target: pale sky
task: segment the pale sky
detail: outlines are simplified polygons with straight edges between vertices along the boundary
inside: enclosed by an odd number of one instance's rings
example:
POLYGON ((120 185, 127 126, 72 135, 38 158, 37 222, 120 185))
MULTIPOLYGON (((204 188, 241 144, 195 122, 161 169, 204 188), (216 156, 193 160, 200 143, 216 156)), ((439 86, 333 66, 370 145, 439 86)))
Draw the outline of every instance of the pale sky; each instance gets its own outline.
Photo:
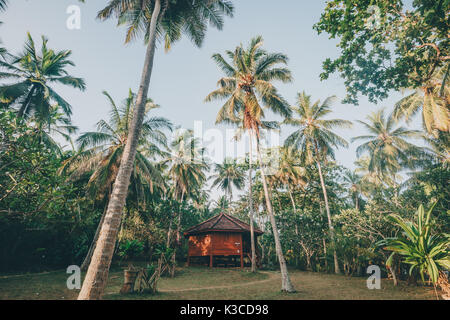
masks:
MULTIPOLYGON (((264 47, 269 51, 286 53, 290 59, 288 66, 292 72, 294 80, 291 84, 278 84, 279 91, 292 105, 295 101, 297 92, 305 91, 316 100, 335 95, 342 99, 345 95, 344 81, 336 75, 330 80, 320 82, 319 75, 322 70, 322 62, 328 57, 336 57, 339 53, 335 40, 329 40, 327 35, 319 35, 311 28, 319 19, 325 5, 324 0, 281 0, 277 1, 261 0, 235 1, 235 18, 227 18, 223 31, 210 28, 202 48, 196 48, 187 38, 175 44, 169 54, 160 48, 156 54, 149 96, 162 107, 152 114, 169 118, 174 124, 193 129, 195 121, 202 121, 204 130, 215 127, 214 123, 221 102, 209 103, 202 102, 207 94, 216 88, 216 83, 222 74, 211 58, 212 54, 232 50, 241 43, 246 44, 255 35, 262 35, 265 41, 264 47)), ((137 92, 146 47, 140 41, 124 46, 125 28, 117 28, 114 20, 103 22, 95 19, 97 12, 106 5, 107 0, 91 0, 86 4, 81 4, 74 0, 10 0, 8 10, 0 15, 0 38, 7 49, 14 53, 21 51, 26 37, 26 32, 30 31, 38 45, 42 34, 49 38, 48 47, 59 50, 68 49, 73 51, 72 59, 77 67, 68 69, 72 75, 84 78, 88 88, 84 93, 71 88, 55 87, 58 91, 73 107, 73 123, 79 127, 79 133, 94 130, 96 121, 108 118, 109 104, 101 92, 107 90, 117 102, 125 98, 129 88, 137 92), (70 30, 65 26, 69 15, 65 12, 70 5, 78 5, 81 9, 81 30, 70 30)), ((359 106, 335 104, 331 117, 362 121, 369 112, 385 106, 390 112, 394 103, 402 96, 398 93, 392 93, 390 97, 377 106, 368 102, 363 96, 359 106)), ((338 162, 352 169, 356 157, 356 144, 351 144, 349 148, 335 152, 338 162)), ((364 134, 360 125, 355 124, 352 130, 341 130, 337 132, 349 141, 352 136, 364 134)), ((286 137, 293 129, 289 127, 282 127, 282 138, 286 137)))

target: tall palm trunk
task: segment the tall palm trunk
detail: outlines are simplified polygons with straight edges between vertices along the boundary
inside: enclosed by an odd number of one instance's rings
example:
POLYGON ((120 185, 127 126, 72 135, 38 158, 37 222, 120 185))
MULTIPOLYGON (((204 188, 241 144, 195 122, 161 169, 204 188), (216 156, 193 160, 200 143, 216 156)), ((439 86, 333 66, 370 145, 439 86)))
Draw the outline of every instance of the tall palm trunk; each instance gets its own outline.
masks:
POLYGON ((292 293, 296 291, 292 284, 289 275, 287 268, 286 262, 284 257, 277 227, 271 203, 269 196, 268 188, 265 176, 263 169, 263 163, 261 154, 260 150, 259 139, 257 136, 256 139, 257 154, 259 162, 261 177, 265 196, 266 204, 268 212, 272 227, 275 242, 276 252, 279 261, 282 280, 282 291, 292 293))
POLYGON ((154 58, 156 37, 156 28, 161 10, 161 0, 156 0, 154 9, 151 18, 149 43, 147 48, 140 86, 136 101, 136 105, 129 133, 122 157, 120 166, 117 177, 116 177, 104 222, 102 225, 98 241, 96 246, 85 278, 80 292, 78 298, 80 300, 101 299, 108 277, 109 270, 114 251, 114 248, 127 195, 139 138, 145 111, 145 105, 147 98, 154 58))
POLYGON ((103 212, 92 241, 87 254, 81 265, 80 270, 83 271, 87 271, 88 268, 92 258, 93 253, 97 244, 98 239, 102 225, 106 216, 108 203, 110 199, 111 191, 111 186, 112 188, 111 184, 108 189, 108 192, 106 198, 103 212))
POLYGON ((172 231, 172 217, 170 217, 169 225, 167 234, 166 247, 167 248, 169 248, 170 244, 171 237, 172 231))
MULTIPOLYGON (((291 189, 290 188, 289 183, 287 186, 288 194, 289 194, 293 209, 293 211, 295 219, 295 221, 297 217, 297 213, 296 206, 291 189)), ((298 239, 299 235, 299 234, 297 221, 296 220, 295 222, 295 234, 298 239)), ((296 255, 296 266, 298 266, 298 258, 296 255)), ((303 248, 303 244, 302 241, 299 241, 300 244, 303 248)), ((307 260, 308 265, 310 265, 309 260, 311 260, 307 257, 308 262, 307 260)), ((306 252, 305 249, 304 251, 306 252)))
POLYGON ((330 236, 334 249, 334 259, 335 273, 339 275, 340 272, 335 245, 336 245, 334 232, 334 228, 332 224, 330 211, 328 201, 327 193, 322 173, 321 165, 319 160, 318 159, 317 163, 320 179, 321 184, 324 197, 325 204, 328 222, 330 232, 330 236))
POLYGON ((105 219, 107 211, 107 204, 106 204, 104 209, 100 220, 95 233, 87 254, 80 268, 82 272, 83 271, 86 271, 91 261, 92 256, 97 243, 101 228, 105 219))
POLYGON ((252 182, 252 165, 253 149, 252 151, 253 145, 252 140, 253 135, 250 131, 249 138, 249 148, 250 146, 249 155, 249 205, 250 223, 251 245, 251 270, 252 272, 256 272, 256 255, 255 242, 253 216, 253 205, 252 182))
MULTIPOLYGON (((174 247, 174 251, 171 258, 172 262, 172 267, 170 271, 171 277, 174 277, 175 275, 176 255, 176 248, 178 244, 180 241, 181 221, 181 216, 182 214, 180 209, 178 215, 177 219, 176 236, 176 242, 174 247)), ((185 191, 183 189, 180 201, 181 206, 184 200, 185 191)))

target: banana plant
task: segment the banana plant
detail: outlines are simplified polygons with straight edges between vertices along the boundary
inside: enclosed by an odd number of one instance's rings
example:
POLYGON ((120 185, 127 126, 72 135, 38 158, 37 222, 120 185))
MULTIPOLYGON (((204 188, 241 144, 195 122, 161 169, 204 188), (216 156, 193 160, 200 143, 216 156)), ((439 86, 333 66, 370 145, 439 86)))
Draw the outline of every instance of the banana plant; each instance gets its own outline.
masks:
POLYGON ((450 269, 450 234, 441 234, 435 235, 431 234, 431 226, 430 219, 435 203, 426 213, 422 204, 418 209, 416 213, 417 219, 417 223, 406 221, 397 214, 389 215, 387 219, 402 230, 402 236, 393 238, 388 238, 378 242, 384 249, 392 252, 385 264, 390 268, 395 254, 403 257, 402 262, 411 265, 409 271, 410 275, 417 268, 423 282, 427 273, 434 286, 438 280, 441 271, 450 269))

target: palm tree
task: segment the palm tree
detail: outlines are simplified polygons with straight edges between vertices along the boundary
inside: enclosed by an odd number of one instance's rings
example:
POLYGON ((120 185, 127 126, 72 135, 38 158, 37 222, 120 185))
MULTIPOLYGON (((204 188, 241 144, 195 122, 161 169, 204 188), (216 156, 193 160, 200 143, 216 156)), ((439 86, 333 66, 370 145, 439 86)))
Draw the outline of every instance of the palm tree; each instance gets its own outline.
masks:
POLYGON ((406 140, 410 138, 418 138, 422 136, 419 130, 412 130, 397 126, 393 115, 385 116, 384 109, 381 109, 367 116, 369 122, 357 121, 363 125, 370 134, 362 136, 354 137, 351 141, 356 141, 361 140, 365 142, 357 148, 358 157, 364 153, 368 153, 370 161, 368 166, 369 172, 374 173, 386 183, 390 186, 397 187, 396 176, 398 171, 403 167, 411 165, 413 159, 412 156, 417 155, 421 152, 421 149, 406 140))
MULTIPOLYGON (((5 11, 7 6, 7 0, 0 0, 0 11, 5 11)), ((5 58, 5 54, 7 53, 6 49, 2 47, 0 47, 0 57, 5 58)), ((0 22, 0 26, 2 24, 1 20, 0 22)), ((0 44, 2 43, 0 39, 0 44)))
POLYGON ((427 132, 437 135, 439 131, 448 133, 450 130, 449 108, 450 102, 450 86, 447 84, 450 70, 450 62, 447 65, 438 69, 430 80, 421 87, 416 89, 413 93, 405 97, 396 103, 393 115, 396 120, 404 118, 409 122, 414 115, 422 109, 422 119, 427 132))
POLYGON ((33 115, 35 119, 44 122, 49 122, 52 106, 56 104, 60 107, 65 115, 70 117, 71 113, 71 105, 58 94, 51 86, 53 84, 59 84, 73 87, 85 91, 85 83, 83 79, 74 77, 68 74, 66 70, 67 66, 74 66, 74 64, 69 58, 72 53, 68 50, 55 52, 47 47, 48 39, 42 36, 42 46, 39 54, 36 48, 35 43, 30 34, 28 32, 28 38, 25 44, 24 52, 16 56, 11 54, 6 55, 4 60, 0 60, 0 68, 4 70, 1 74, 0 79, 11 79, 17 83, 0 85, 0 105, 4 107, 12 107, 17 109, 19 117, 28 117, 33 115))
POLYGON ((127 41, 143 33, 147 43, 147 47, 139 90, 137 94, 136 105, 120 166, 114 185, 105 220, 100 233, 99 240, 81 290, 78 299, 100 299, 105 287, 113 254, 117 233, 126 199, 144 116, 152 69, 157 38, 170 39, 170 43, 181 38, 183 32, 199 46, 205 37, 208 23, 219 29, 223 27, 223 15, 233 16, 233 5, 228 0, 199 0, 195 1, 187 0, 174 1, 164 0, 110 0, 106 8, 97 15, 102 19, 107 19, 113 16, 117 17, 120 24, 128 24, 127 41))
POLYGON ((9 0, 0 0, 0 11, 2 11, 6 10, 7 5, 8 1, 9 0))
POLYGON ((220 196, 214 203, 216 206, 216 208, 221 210, 222 211, 226 209, 227 209, 231 208, 231 204, 229 200, 226 195, 222 195, 224 196, 220 196))
MULTIPOLYGON (((100 198, 107 201, 110 197, 114 182, 117 176, 120 165, 121 157, 124 151, 127 138, 130 128, 131 119, 135 105, 136 95, 130 91, 127 97, 119 107, 107 92, 103 92, 111 106, 110 121, 100 120, 97 124, 97 131, 83 133, 77 140, 79 147, 79 152, 65 162, 61 171, 70 171, 73 180, 86 174, 90 174, 90 178, 87 184, 88 192, 95 198, 100 198)), ((167 145, 167 139, 162 129, 172 130, 172 125, 168 119, 157 117, 148 117, 151 110, 160 107, 151 100, 147 100, 145 117, 140 135, 139 143, 133 168, 133 172, 129 189, 135 192, 137 198, 145 199, 152 193, 154 184, 162 185, 163 181, 160 170, 150 161, 148 157, 158 157, 166 155, 163 150, 167 145)), ((106 207, 88 253, 82 265, 84 271, 90 262, 99 234, 102 223, 106 215, 106 207)))
MULTIPOLYGON (((278 125, 274 122, 266 122, 261 120, 265 117, 264 108, 287 118, 291 113, 287 103, 277 91, 272 82, 276 81, 289 82, 292 78, 289 70, 278 65, 286 65, 288 60, 285 54, 277 53, 269 53, 261 48, 264 40, 259 36, 252 39, 246 50, 241 45, 236 48, 234 52, 230 51, 225 52, 232 62, 228 62, 221 54, 214 54, 213 59, 226 75, 218 81, 219 89, 212 92, 206 97, 206 101, 211 101, 217 99, 227 99, 217 115, 216 123, 231 123, 250 133, 250 160, 252 160, 252 138, 256 139, 256 148, 261 170, 261 177, 265 193, 266 204, 272 225, 277 253, 279 260, 282 277, 282 291, 294 292, 295 290, 291 283, 281 245, 267 185, 260 148, 260 128, 273 128, 278 125)), ((252 270, 256 270, 255 251, 255 244, 253 230, 253 211, 252 204, 250 204, 250 217, 252 252, 252 270)), ((249 180, 251 183, 251 166, 250 162, 249 180)))
POLYGON ((269 178, 270 183, 275 186, 280 186, 286 188, 290 198, 292 205, 294 213, 296 213, 296 206, 293 195, 293 191, 295 187, 299 186, 303 188, 307 185, 306 178, 306 171, 303 165, 299 161, 300 156, 298 155, 296 151, 291 148, 281 147, 279 150, 279 154, 280 156, 277 165, 277 171, 272 175, 269 178))
POLYGON ((429 147, 426 148, 430 153, 433 160, 437 162, 442 164, 444 167, 448 167, 450 163, 450 134, 446 133, 440 132, 437 138, 434 136, 429 137, 425 137, 425 141, 426 141, 429 147))
POLYGON ((344 182, 349 191, 349 192, 357 210, 359 210, 359 201, 360 195, 362 192, 361 177, 358 173, 354 171, 346 170, 343 177, 344 182))
MULTIPOLYGON (((306 164, 316 163, 318 170, 324 198, 331 240, 335 248, 335 241, 334 228, 332 224, 327 192, 322 171, 321 163, 326 161, 328 156, 334 159, 334 148, 341 147, 347 147, 348 143, 341 137, 332 131, 336 128, 349 128, 353 124, 349 121, 340 119, 323 119, 331 112, 331 105, 335 98, 334 96, 326 98, 322 104, 319 100, 312 104, 311 97, 302 92, 298 94, 297 106, 292 107, 293 112, 299 117, 286 119, 285 123, 299 128, 286 139, 285 146, 292 147, 300 152, 300 157, 306 164)), ((335 273, 340 273, 336 250, 334 248, 334 257, 335 273)))
POLYGON ((244 183, 244 173, 241 167, 237 163, 236 159, 231 159, 225 158, 223 164, 215 164, 215 170, 216 174, 210 177, 213 179, 212 187, 218 186, 224 191, 229 198, 229 204, 233 203, 232 202, 233 190, 233 186, 239 190, 243 189, 244 183))
MULTIPOLYGON (((209 168, 203 156, 205 149, 198 147, 198 140, 194 138, 192 129, 182 132, 178 132, 176 138, 171 144, 172 151, 170 156, 162 162, 169 165, 168 174, 172 181, 172 192, 173 198, 181 204, 189 197, 194 197, 199 189, 201 189, 206 179, 205 171, 209 168)), ((180 243, 181 219, 181 209, 177 214, 176 237, 176 242, 180 243)), ((172 264, 171 275, 174 277, 176 256, 175 250, 172 256, 172 264)), ((167 245, 170 246, 171 222, 169 226, 167 245)))
POLYGON ((374 190, 378 188, 383 185, 384 181, 387 181, 388 177, 386 177, 386 173, 380 172, 381 173, 371 172, 369 168, 370 166, 370 161, 371 161, 369 156, 365 155, 357 159, 354 163, 356 166, 355 170, 355 174, 361 175, 361 180, 362 186, 361 184, 362 189, 361 190, 364 195, 367 196, 374 190))
POLYGON ((72 125, 70 118, 60 111, 59 105, 53 105, 49 111, 48 121, 45 124, 38 120, 36 122, 34 117, 30 118, 27 125, 35 127, 36 133, 38 133, 40 140, 48 147, 53 150, 57 152, 61 152, 63 148, 54 140, 54 136, 58 136, 63 138, 66 142, 70 143, 73 151, 74 147, 71 135, 76 133, 78 130, 77 126, 72 125))

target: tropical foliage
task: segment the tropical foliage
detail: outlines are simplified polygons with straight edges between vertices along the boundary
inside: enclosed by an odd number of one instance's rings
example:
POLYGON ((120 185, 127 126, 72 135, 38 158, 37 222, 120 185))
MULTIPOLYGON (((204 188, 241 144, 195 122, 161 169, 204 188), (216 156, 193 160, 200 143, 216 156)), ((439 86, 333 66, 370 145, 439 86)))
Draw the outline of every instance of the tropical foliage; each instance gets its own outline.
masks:
POLYGON ((390 266, 395 255, 401 255, 402 261, 410 266, 409 272, 410 274, 417 269, 423 281, 425 281, 424 275, 427 274, 432 282, 436 284, 440 275, 440 271, 450 269, 450 234, 436 235, 431 234, 432 223, 431 216, 434 205, 426 212, 422 204, 416 212, 417 222, 413 223, 406 221, 401 217, 397 215, 391 215, 387 218, 400 228, 403 235, 400 237, 386 239, 380 243, 386 250, 393 251, 386 264, 390 266))
POLYGON ((74 77, 69 74, 66 69, 69 66, 74 66, 74 63, 70 60, 71 50, 55 51, 47 47, 48 39, 42 36, 42 44, 40 52, 38 50, 32 37, 28 33, 28 38, 25 44, 23 53, 16 55, 8 54, 5 60, 0 60, 0 68, 4 70, 1 74, 1 79, 13 80, 14 83, 0 85, 0 106, 4 108, 14 108, 20 117, 28 117, 33 116, 41 122, 49 121, 52 108, 54 104, 58 105, 66 116, 72 115, 72 106, 54 90, 51 85, 56 84, 60 84, 83 90, 85 89, 85 83, 83 79, 74 77))
MULTIPOLYGON (((278 123, 273 121, 263 121, 265 116, 264 109, 287 118, 292 114, 287 103, 278 92, 272 82, 277 81, 287 82, 291 81, 291 74, 289 70, 279 65, 286 65, 288 61, 287 56, 281 53, 269 53, 261 48, 263 44, 263 37, 259 36, 252 39, 247 47, 239 46, 233 51, 227 51, 227 55, 232 61, 228 63, 222 55, 214 54, 213 59, 226 75, 218 81, 219 89, 212 92, 207 96, 205 101, 211 101, 216 99, 227 100, 221 108, 216 119, 216 123, 228 123, 233 124, 242 130, 249 132, 251 152, 253 137, 256 141, 256 147, 267 208, 273 230, 277 253, 282 275, 282 290, 289 292, 295 291, 290 281, 278 234, 277 228, 263 168, 260 146, 261 129, 273 129, 278 127, 278 123)), ((255 252, 254 235, 251 231, 252 253, 252 270, 255 271, 255 252)), ((253 215, 251 210, 250 215, 250 224, 253 229, 253 215)), ((253 179, 250 171, 249 180, 253 179)), ((252 159, 252 152, 249 157, 252 159)), ((254 207, 250 203, 250 208, 254 207)))
MULTIPOLYGON (((407 12, 402 1, 330 1, 315 29, 339 39, 340 56, 324 63, 323 80, 338 71, 344 79, 349 94, 344 101, 356 103, 361 92, 373 102, 386 98, 389 90, 405 90, 404 98, 389 109, 379 109, 358 122, 365 132, 352 133, 357 159, 349 169, 340 164, 337 149, 350 146, 343 135, 353 122, 335 117, 334 96, 316 101, 304 92, 298 93, 292 106, 280 92, 293 81, 287 54, 265 50, 262 35, 211 58, 222 73, 214 90, 207 95, 205 102, 219 102, 216 125, 228 125, 236 129, 235 140, 248 138, 249 148, 242 158, 225 158, 222 163, 212 163, 207 150, 192 130, 177 127, 168 119, 158 116, 162 107, 148 97, 155 51, 160 43, 167 51, 185 35, 198 47, 204 42, 208 25, 222 30, 226 17, 234 16, 233 3, 227 0, 110 0, 97 16, 102 20, 115 18, 118 24, 127 28, 125 42, 143 38, 147 46, 139 91, 130 91, 119 104, 106 90, 103 94, 110 106, 109 118, 97 121, 96 130, 80 133, 71 116, 79 111, 58 93, 61 86, 82 91, 86 89, 84 79, 72 76, 72 51, 51 49, 47 38, 43 37, 39 49, 29 33, 22 52, 14 54, 0 48, 0 272, 42 271, 80 265, 87 271, 80 299, 101 299, 111 264, 142 262, 148 265, 145 275, 176 276, 189 250, 182 236, 183 231, 224 211, 264 231, 258 239, 251 233, 251 257, 245 262, 257 272, 256 252, 264 269, 279 269, 281 273, 281 290, 295 292, 287 267, 315 272, 344 273, 349 276, 365 276, 368 265, 380 265, 383 277, 392 278, 396 285, 402 281, 413 283, 420 277, 423 285, 441 286, 450 267, 450 191, 447 184, 450 179, 448 34, 440 32, 448 29, 447 1, 415 1, 407 12), (276 147, 265 148, 264 139, 271 130, 281 130, 285 140, 276 147), (374 29, 366 29, 370 19, 369 6, 372 2, 379 6, 381 16, 374 29), (413 130, 411 121, 418 112, 422 114, 423 128, 413 130)), ((8 1, 0 0, 0 11, 5 11, 8 1)))
POLYGON ((392 186, 396 184, 396 177, 401 168, 413 166, 413 161, 421 152, 420 148, 408 142, 408 138, 417 138, 421 135, 420 131, 397 126, 392 114, 386 117, 384 110, 382 109, 369 115, 367 118, 370 122, 359 121, 369 133, 369 135, 358 136, 353 138, 352 141, 357 141, 361 140, 366 142, 357 147, 357 155, 360 156, 365 153, 369 153, 368 171, 380 177, 383 176, 383 180, 392 186))

